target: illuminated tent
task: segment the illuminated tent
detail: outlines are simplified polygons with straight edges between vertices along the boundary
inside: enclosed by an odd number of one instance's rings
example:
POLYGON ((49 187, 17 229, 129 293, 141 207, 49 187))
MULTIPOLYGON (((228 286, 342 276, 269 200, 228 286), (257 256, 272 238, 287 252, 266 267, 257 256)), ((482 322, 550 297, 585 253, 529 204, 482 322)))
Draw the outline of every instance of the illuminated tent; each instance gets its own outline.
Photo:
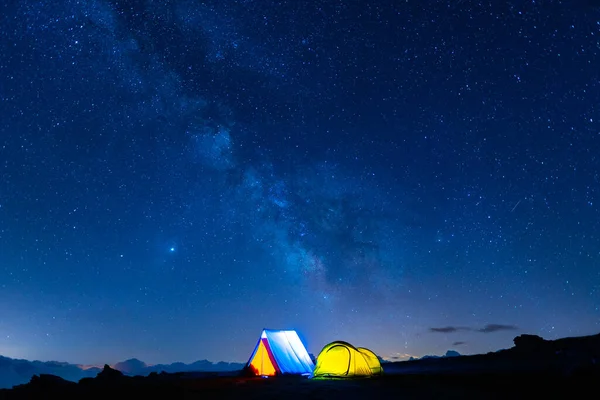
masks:
POLYGON ((369 377, 376 375, 382 374, 383 370, 377 356, 370 350, 363 348, 356 348, 347 342, 339 341, 335 341, 325 346, 318 356, 313 375, 314 379, 341 378, 346 378, 369 377))
POLYGON ((301 374, 310 375, 314 369, 314 365, 305 347, 299 337, 296 331, 292 330, 267 330, 263 330, 260 338, 245 368, 255 375, 266 376, 271 376, 283 374, 301 374))
POLYGON ((362 354, 370 368, 373 375, 380 375, 383 373, 383 369, 379 360, 375 353, 368 349, 360 347, 355 348, 362 354))

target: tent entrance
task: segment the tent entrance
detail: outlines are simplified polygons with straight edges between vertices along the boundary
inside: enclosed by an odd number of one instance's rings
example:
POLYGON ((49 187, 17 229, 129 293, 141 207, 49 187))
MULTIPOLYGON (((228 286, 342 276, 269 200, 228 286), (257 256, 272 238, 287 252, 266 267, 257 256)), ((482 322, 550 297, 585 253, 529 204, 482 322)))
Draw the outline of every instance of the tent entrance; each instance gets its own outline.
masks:
POLYGON ((266 339, 261 339, 258 345, 257 349, 253 358, 250 364, 252 369, 256 375, 265 376, 272 376, 276 375, 277 371, 275 361, 266 339))

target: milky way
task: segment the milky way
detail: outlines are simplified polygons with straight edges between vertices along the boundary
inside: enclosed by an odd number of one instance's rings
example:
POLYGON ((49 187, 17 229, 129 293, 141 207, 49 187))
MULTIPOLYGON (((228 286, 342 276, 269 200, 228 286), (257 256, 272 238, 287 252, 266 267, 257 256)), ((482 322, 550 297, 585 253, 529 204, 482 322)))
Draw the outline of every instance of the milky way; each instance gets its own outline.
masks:
POLYGON ((518 3, 361 2, 171 1, 25 1, 0 5, 0 355, 90 363, 137 357, 148 362, 211 360, 244 361, 262 328, 297 328, 313 353, 332 340, 344 340, 371 348, 388 359, 443 353, 451 347, 462 353, 487 352, 510 346, 517 333, 534 333, 548 338, 597 333, 600 313, 599 237, 600 149, 600 10, 591 3, 534 1, 518 3))

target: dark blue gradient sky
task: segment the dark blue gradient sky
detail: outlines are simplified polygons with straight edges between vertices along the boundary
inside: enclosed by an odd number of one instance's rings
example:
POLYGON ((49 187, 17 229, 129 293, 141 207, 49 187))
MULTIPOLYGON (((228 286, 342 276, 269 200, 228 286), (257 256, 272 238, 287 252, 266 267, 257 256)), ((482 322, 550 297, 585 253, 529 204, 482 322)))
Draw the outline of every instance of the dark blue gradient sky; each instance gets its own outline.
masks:
POLYGON ((450 348, 469 354, 510 347, 514 336, 527 332, 548 338, 598 333, 600 315, 600 9, 591 1, 440 2, 436 1, 200 1, 29 0, 1 2, 0 15, 0 354, 10 357, 90 363, 114 362, 135 356, 149 363, 198 360, 247 361, 262 328, 296 328, 315 355, 328 341, 346 340, 391 359, 443 353, 450 348))

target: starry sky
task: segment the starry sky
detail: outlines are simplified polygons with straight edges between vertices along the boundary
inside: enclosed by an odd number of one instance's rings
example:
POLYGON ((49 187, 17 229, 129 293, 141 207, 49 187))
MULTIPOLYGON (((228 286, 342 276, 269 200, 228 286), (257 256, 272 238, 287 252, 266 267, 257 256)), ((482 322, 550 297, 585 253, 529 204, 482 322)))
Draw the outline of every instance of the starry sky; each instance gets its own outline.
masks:
POLYGON ((451 348, 467 355, 511 347, 513 337, 525 332, 549 339, 600 332, 600 4, 590 0, 456 1, 405 0, 401 1, 133 0, 9 0, 0 3, 0 354, 10 357, 94 364, 136 357, 152 364, 203 359, 246 362, 263 328, 297 329, 312 354, 335 339, 370 348, 388 360, 442 353, 451 348))

